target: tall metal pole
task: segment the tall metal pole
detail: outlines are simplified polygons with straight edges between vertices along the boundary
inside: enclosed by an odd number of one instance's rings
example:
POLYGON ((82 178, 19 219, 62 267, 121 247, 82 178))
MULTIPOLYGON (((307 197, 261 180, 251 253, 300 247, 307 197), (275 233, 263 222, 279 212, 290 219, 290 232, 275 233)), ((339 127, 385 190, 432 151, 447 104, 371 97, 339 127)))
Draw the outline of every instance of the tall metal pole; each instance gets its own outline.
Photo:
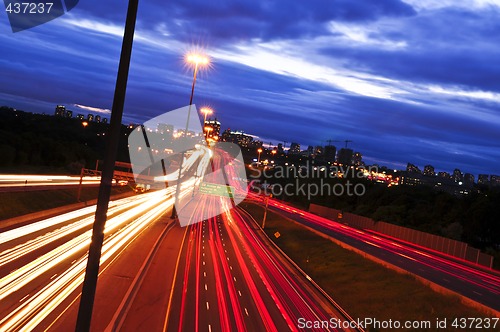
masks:
POLYGON ((122 116, 125 99, 128 76, 131 56, 138 4, 138 0, 129 0, 127 15, 118 71, 109 129, 104 160, 93 229, 85 275, 75 331, 80 332, 88 332, 90 328, 96 289, 101 255, 102 246, 104 238, 104 230, 111 190, 114 168, 120 137, 122 116))
POLYGON ((266 228, 265 227, 265 224, 268 210, 269 198, 270 197, 266 196, 265 210, 264 212, 262 225, 262 229, 266 228))
MULTIPOLYGON (((176 209, 176 205, 178 205, 179 196, 181 180, 181 172, 183 164, 185 153, 185 151, 182 151, 180 163, 179 168, 177 183, 175 197, 174 205, 172 209, 171 217, 169 218, 174 219, 175 219, 177 214, 176 209)), ((194 91, 196 80, 198 68, 198 64, 196 61, 195 65, 191 92, 187 118, 185 131, 184 134, 186 138, 189 125, 190 116, 192 103, 193 101, 194 91)))

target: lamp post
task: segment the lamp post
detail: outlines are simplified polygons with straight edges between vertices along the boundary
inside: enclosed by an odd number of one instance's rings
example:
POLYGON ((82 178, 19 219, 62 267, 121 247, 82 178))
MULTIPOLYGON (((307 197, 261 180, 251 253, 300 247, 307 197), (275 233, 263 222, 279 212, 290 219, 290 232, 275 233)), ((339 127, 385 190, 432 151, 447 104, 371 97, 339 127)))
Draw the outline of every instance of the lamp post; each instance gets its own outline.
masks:
MULTIPOLYGON (((187 118, 184 134, 186 138, 188 130, 191 110, 191 106, 193 102, 195 84, 196 84, 197 73, 200 66, 205 66, 209 64, 209 58, 203 55, 194 53, 189 53, 185 59, 188 64, 194 65, 193 76, 190 99, 187 118)), ((176 216, 176 210, 175 206, 178 204, 180 188, 181 172, 183 164, 184 156, 185 152, 183 150, 181 157, 179 168, 175 197, 175 201, 172 210, 171 219, 174 219, 176 216)))
POLYGON ((104 239, 104 232, 111 190, 112 181, 121 132, 121 124, 125 99, 130 63, 136 20, 138 5, 138 0, 129 0, 128 5, 125 27, 121 50, 113 102, 109 128, 106 145, 106 149, 96 209, 88 255, 87 263, 84 277, 75 330, 77 332, 88 332, 90 329, 101 256, 101 252, 104 239))
POLYGON ((258 161, 256 162, 260 163, 260 157, 263 150, 261 149, 263 148, 260 148, 257 150, 258 154, 258 161))
POLYGON ((213 109, 212 109, 208 107, 204 107, 200 110, 204 115, 204 124, 203 124, 204 126, 207 120, 207 115, 209 115, 213 114, 213 109))

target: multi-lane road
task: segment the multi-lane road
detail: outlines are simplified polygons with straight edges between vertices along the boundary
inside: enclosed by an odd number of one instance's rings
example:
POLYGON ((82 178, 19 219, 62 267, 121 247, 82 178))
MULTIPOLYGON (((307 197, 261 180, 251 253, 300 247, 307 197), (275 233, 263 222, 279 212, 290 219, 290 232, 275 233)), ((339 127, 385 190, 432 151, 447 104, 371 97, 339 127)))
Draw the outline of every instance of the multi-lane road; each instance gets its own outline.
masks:
MULTIPOLYGON (((299 320, 309 321, 350 320, 349 315, 322 293, 278 252, 247 213, 234 208, 234 201, 226 195, 209 195, 192 188, 204 179, 210 181, 210 176, 191 170, 203 164, 193 162, 194 158, 210 159, 213 153, 200 152, 184 162, 183 179, 177 198, 186 205, 177 211, 189 225, 183 228, 181 220, 168 218, 176 197, 177 186, 110 202, 101 259, 101 266, 91 330, 100 331, 171 331, 175 330, 204 331, 297 331, 299 320)), ((74 329, 94 218, 95 205, 4 231, 0 235, 0 331, 36 330, 65 331, 74 329)), ((223 167, 221 163, 228 155, 224 152, 220 158, 216 157, 204 164, 214 171, 223 167)), ((231 169, 223 177, 239 178, 231 169)))
MULTIPOLYGON (((170 278, 155 274, 146 276, 143 288, 129 306, 128 312, 130 316, 125 318, 121 327, 125 330, 178 331, 182 330, 197 331, 277 331, 296 330, 299 317, 312 321, 326 321, 333 317, 348 319, 324 299, 320 293, 311 286, 307 280, 276 255, 262 236, 259 229, 248 216, 236 210, 231 211, 190 226, 183 233, 179 255, 173 268, 175 277, 171 284, 170 278), (163 299, 148 307, 148 317, 137 317, 136 313, 147 302, 143 299, 152 293, 162 294, 163 299), (153 283, 157 286, 151 289, 153 283)), ((205 203, 193 213, 202 213, 202 209, 209 209, 218 198, 208 196, 205 203)))
MULTIPOLYGON (((38 191, 45 190, 49 190, 64 189, 79 186, 80 182, 80 176, 50 175, 30 175, 8 174, 0 174, 0 192, 38 191)), ((82 186, 98 186, 100 182, 100 177, 92 176, 84 176, 82 179, 82 186)))
MULTIPOLYGON (((297 331, 300 321, 315 322, 350 321, 349 315, 320 290, 310 279, 277 250, 248 213, 234 206, 234 199, 220 193, 216 195, 204 193, 197 188, 201 182, 216 180, 199 167, 213 171, 224 168, 230 157, 224 150, 218 158, 203 148, 186 159, 182 171, 183 180, 176 196, 177 184, 168 188, 110 202, 101 261, 101 267, 91 327, 93 331, 297 331), (174 201, 183 202, 176 219, 169 218, 174 201)), ((0 331, 36 330, 65 331, 74 329, 94 217, 95 205, 3 231, 0 235, 0 331)), ((269 205, 271 209, 378 258, 411 272, 496 310, 500 310, 500 279, 498 274, 483 271, 433 252, 362 230, 355 229, 286 205, 272 199, 269 205)), ((222 177, 227 184, 227 179, 241 179, 230 167, 222 177)), ((250 199, 258 204, 262 199, 251 194, 250 199)), ((233 188, 233 194, 241 194, 242 188, 233 188)), ((176 176, 173 172, 167 176, 169 181, 176 176)))
MULTIPOLYGON (((333 317, 347 319, 300 275, 271 249, 256 226, 246 215, 234 210, 185 227, 180 227, 175 221, 164 217, 172 204, 173 189, 149 193, 113 202, 110 206, 101 269, 115 275, 113 268, 123 269, 128 259, 131 263, 128 278, 133 280, 143 267, 143 277, 137 285, 130 281, 125 287, 113 283, 115 278, 105 277, 96 300, 96 308, 106 308, 106 314, 98 313, 94 315, 93 327, 97 330, 119 326, 120 330, 131 331, 144 330, 159 331, 188 330, 199 331, 268 330, 272 331, 297 330, 298 319, 317 320, 328 320, 333 317), (151 251, 151 263, 146 268, 134 261, 134 256, 144 257, 143 253, 126 250, 133 241, 136 250, 147 252, 156 246, 157 250, 151 251), (144 235, 156 229, 159 240, 151 246, 151 235, 144 235), (139 244, 143 235, 147 238, 142 249, 139 244), (133 286, 138 287, 138 292, 126 292, 133 286), (108 299, 111 293, 114 301, 108 299)), ((94 207, 89 207, 1 233, 0 330, 9 331, 24 329, 66 330, 73 328, 76 307, 84 271, 94 207)), ((205 195, 205 204, 197 204, 192 217, 212 209, 219 197, 205 195)))

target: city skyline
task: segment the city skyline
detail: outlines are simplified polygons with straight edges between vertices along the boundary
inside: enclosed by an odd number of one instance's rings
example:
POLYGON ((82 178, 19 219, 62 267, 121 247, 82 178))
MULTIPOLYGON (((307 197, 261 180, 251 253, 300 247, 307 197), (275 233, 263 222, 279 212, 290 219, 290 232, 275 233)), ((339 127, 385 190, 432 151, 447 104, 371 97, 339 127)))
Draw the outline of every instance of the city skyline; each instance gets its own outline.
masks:
MULTIPOLYGON (((312 149, 317 154, 327 156, 326 148, 332 147, 335 153, 331 161, 340 159, 338 153, 342 150, 347 149, 352 152, 352 159, 355 154, 359 154, 360 162, 362 157, 362 153, 347 148, 347 144, 353 142, 349 140, 324 140, 321 145, 314 146, 310 145, 305 146, 295 142, 282 141, 271 145, 267 142, 262 141, 259 136, 253 135, 242 130, 232 130, 228 126, 223 132, 222 127, 216 116, 212 118, 208 117, 204 120, 206 126, 212 126, 214 123, 218 127, 216 131, 218 137, 222 138, 226 132, 233 134, 237 134, 249 137, 255 142, 259 142, 261 146, 270 150, 281 148, 288 155, 294 147, 298 150, 291 153, 298 154, 303 153, 312 149), (341 143, 346 143, 346 148, 342 147, 341 143), (284 142, 289 143, 288 147, 283 145, 284 142), (319 147, 323 151, 316 152, 319 147), (338 141, 339 145, 331 144, 338 141)), ((421 173, 428 176, 437 176, 444 177, 451 176, 456 170, 461 171, 463 176, 469 175, 473 175, 474 179, 470 182, 477 183, 481 176, 493 176, 496 180, 497 174, 487 174, 483 173, 473 174, 464 169, 455 168, 448 170, 436 170, 431 161, 424 165, 414 165, 410 160, 403 168, 394 169, 398 171, 408 171, 409 167, 414 168, 413 172, 421 173), (419 170, 419 166, 423 168, 423 170, 419 170)), ((69 118, 73 118, 73 113, 70 109, 66 109, 65 105, 57 105, 55 109, 54 116, 60 116, 69 118), (63 110, 62 114, 59 110, 63 110)), ((74 117, 82 120, 94 121, 94 114, 88 113, 86 117, 80 113, 74 117)), ((173 125, 161 123, 157 127, 164 126, 172 127, 171 132, 175 132, 173 125)), ((101 116, 95 115, 95 122, 101 122, 101 116)), ((103 122, 107 124, 107 118, 102 118, 103 122)), ((387 165, 381 165, 375 164, 381 167, 387 167, 387 165)), ((129 126, 137 126, 130 123, 129 126)), ((184 129, 177 129, 182 131, 184 129)), ((125 122, 123 125, 127 125, 125 122)))
MULTIPOLYGON (((315 146, 328 139, 353 140, 354 149, 361 151, 368 162, 403 167, 409 162, 422 166, 432 163, 438 170, 458 169, 476 174, 500 174, 500 145, 499 87, 495 77, 500 74, 495 62, 499 47, 494 38, 500 30, 498 1, 466 1, 456 6, 450 1, 439 3, 395 0, 371 4, 361 1, 359 5, 343 3, 325 7, 325 2, 282 4, 278 1, 270 5, 192 3, 190 7, 180 4, 141 3, 125 110, 125 120, 139 124, 160 113, 187 105, 191 71, 183 65, 182 56, 194 45, 202 45, 214 62, 212 68, 200 73, 194 104, 213 106, 219 120, 230 128, 241 129, 275 143, 285 140, 315 146)), ((10 30, 6 15, 0 21, 0 39, 4 46, 3 54, 0 103, 27 111, 51 113, 55 104, 79 105, 77 114, 88 108, 109 116, 125 13, 125 7, 113 8, 90 1, 78 5, 67 15, 37 28, 14 34, 10 30)))

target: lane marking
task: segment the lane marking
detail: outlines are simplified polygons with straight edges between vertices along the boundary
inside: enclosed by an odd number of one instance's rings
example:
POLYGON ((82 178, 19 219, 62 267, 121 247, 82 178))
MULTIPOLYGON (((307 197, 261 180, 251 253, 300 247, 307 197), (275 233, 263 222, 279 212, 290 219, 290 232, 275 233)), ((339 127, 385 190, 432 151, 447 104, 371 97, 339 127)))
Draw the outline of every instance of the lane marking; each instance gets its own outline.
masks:
POLYGON ((179 252, 176 263, 176 266, 174 272, 174 276, 172 284, 171 290, 167 307, 166 315, 163 328, 163 331, 166 331, 170 313, 173 295, 178 270, 180 261, 181 255, 183 251, 183 248, 186 237, 187 231, 189 227, 186 227, 184 233, 179 252))
POLYGON ((206 305, 208 311, 209 309, 209 303, 207 300, 206 305))

